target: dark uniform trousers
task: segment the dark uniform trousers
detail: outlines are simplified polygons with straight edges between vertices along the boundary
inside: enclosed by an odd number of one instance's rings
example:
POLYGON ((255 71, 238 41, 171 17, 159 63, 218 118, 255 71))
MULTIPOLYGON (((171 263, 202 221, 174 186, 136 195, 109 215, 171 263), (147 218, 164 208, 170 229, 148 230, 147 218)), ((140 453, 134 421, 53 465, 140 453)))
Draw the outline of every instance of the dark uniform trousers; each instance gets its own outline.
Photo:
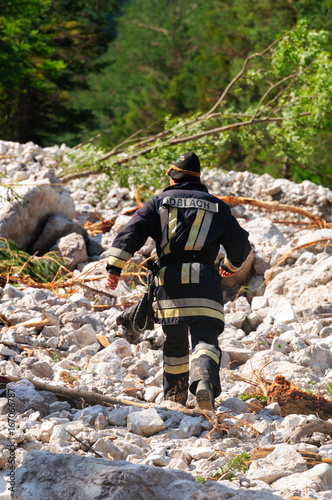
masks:
POLYGON ((197 384, 199 380, 208 380, 213 384, 214 394, 215 398, 221 393, 219 374, 221 351, 218 345, 218 336, 223 330, 223 326, 217 326, 213 324, 204 323, 181 323, 173 325, 163 325, 163 330, 166 336, 163 350, 164 356, 164 395, 165 399, 174 401, 185 405, 187 400, 188 389, 195 394, 197 384), (189 358, 189 340, 188 335, 189 331, 191 338, 191 355, 189 358))

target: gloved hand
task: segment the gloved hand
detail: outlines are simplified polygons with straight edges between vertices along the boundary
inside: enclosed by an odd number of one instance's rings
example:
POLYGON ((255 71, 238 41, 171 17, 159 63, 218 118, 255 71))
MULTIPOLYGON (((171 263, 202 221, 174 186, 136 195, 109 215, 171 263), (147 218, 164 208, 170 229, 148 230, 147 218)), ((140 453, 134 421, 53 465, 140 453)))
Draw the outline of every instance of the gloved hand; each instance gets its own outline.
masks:
POLYGON ((220 267, 219 272, 220 276, 223 278, 225 278, 233 276, 235 273, 230 272, 225 270, 221 268, 220 267))
POLYGON ((110 273, 108 273, 107 276, 106 283, 108 288, 112 289, 110 290, 115 290, 118 284, 120 277, 110 273))
POLYGON ((222 278, 225 278, 233 276, 235 273, 230 271, 227 268, 224 263, 224 261, 222 261, 219 268, 219 273, 222 278))

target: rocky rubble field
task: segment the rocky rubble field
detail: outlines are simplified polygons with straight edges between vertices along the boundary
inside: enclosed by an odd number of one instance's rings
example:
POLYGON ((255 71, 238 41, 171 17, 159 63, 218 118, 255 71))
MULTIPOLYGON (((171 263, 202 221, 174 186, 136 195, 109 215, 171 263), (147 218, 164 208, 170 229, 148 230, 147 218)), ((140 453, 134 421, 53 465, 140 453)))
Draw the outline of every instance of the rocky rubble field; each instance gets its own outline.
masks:
MULTIPOLYGON (((308 211, 328 222, 325 227, 289 224, 294 221, 311 222, 301 215, 245 205, 234 206, 233 212, 250 235, 253 251, 240 275, 225 281, 225 332, 219 337, 222 351, 221 383, 223 390, 217 401, 215 417, 207 418, 196 410, 162 406, 162 355, 163 333, 159 326, 141 336, 136 344, 129 343, 115 322, 123 303, 144 290, 143 284, 130 291, 125 284, 118 285, 115 304, 101 279, 112 240, 130 217, 126 212, 135 206, 135 191, 115 185, 104 192, 100 189, 107 179, 92 177, 74 180, 64 187, 60 182, 62 162, 69 162, 66 146, 43 149, 31 143, 24 145, 0 141, 0 171, 4 175, 0 189, 0 237, 14 240, 20 248, 32 253, 57 250, 77 278, 93 277, 86 287, 77 286, 71 295, 61 290, 55 293, 45 289, 4 284, 0 291, 0 376, 16 380, 0 386, 0 499, 10 498, 8 477, 14 478, 15 498, 22 499, 173 499, 272 499, 293 497, 327 500, 332 499, 332 415, 323 421, 317 414, 285 413, 277 402, 265 406, 256 397, 260 392, 250 381, 255 382, 261 369, 261 379, 267 386, 280 374, 301 390, 332 399, 332 266, 331 191, 308 181, 298 184, 264 175, 206 170, 202 180, 214 195, 243 196, 295 206, 308 211), (33 381, 120 398, 122 403, 109 406, 98 404, 87 405, 83 401, 57 396, 51 390, 38 390, 33 381), (118 217, 109 232, 92 235, 84 226, 87 222, 98 222, 98 217, 107 220, 118 217), (18 183, 19 200, 5 201, 8 184, 18 183), (256 448, 271 448, 263 458, 253 459, 256 448), (225 423, 228 433, 217 433, 216 420, 225 423), (16 463, 15 474, 9 474, 14 452, 16 463), (305 428, 321 429, 306 436, 305 428), (284 255, 288 255, 279 267, 273 267, 284 255), (251 454, 249 469, 242 465, 251 454), (307 245, 321 239, 323 244, 307 245)), ((148 241, 132 261, 138 264, 154 253, 154 241, 148 241)), ((191 395, 187 406, 194 408, 195 398, 191 395)))

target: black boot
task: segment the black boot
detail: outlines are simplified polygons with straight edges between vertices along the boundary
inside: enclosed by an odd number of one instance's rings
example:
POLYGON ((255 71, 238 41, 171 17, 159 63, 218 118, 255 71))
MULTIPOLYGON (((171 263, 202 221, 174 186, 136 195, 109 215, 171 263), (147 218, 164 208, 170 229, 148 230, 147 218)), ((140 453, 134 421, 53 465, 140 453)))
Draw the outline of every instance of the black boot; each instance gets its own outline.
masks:
POLYGON ((169 400, 174 402, 179 403, 185 406, 187 402, 188 392, 188 373, 179 377, 178 376, 176 381, 172 380, 172 385, 165 384, 164 397, 165 400, 169 400))
POLYGON ((214 411, 214 400, 213 387, 212 383, 207 380, 200 380, 197 385, 196 392, 195 394, 198 406, 201 410, 206 411, 214 411))

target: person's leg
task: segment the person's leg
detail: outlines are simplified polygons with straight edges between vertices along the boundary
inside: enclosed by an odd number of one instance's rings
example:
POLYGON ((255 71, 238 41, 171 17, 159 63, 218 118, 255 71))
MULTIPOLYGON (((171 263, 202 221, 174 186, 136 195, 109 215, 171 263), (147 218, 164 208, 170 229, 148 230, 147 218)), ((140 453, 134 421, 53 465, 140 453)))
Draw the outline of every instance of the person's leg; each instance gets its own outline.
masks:
POLYGON ((173 401, 185 405, 187 400, 189 380, 189 349, 188 328, 188 324, 181 324, 177 325, 164 325, 163 330, 166 336, 163 349, 164 357, 164 399, 173 401))
POLYGON ((196 392, 197 386, 200 381, 204 381, 208 383, 204 385, 205 388, 210 387, 213 399, 219 395, 221 391, 219 373, 221 355, 221 351, 218 345, 218 336, 223 331, 223 327, 210 324, 197 323, 190 325, 190 329, 192 344, 192 350, 190 376, 190 391, 197 396, 196 392))

